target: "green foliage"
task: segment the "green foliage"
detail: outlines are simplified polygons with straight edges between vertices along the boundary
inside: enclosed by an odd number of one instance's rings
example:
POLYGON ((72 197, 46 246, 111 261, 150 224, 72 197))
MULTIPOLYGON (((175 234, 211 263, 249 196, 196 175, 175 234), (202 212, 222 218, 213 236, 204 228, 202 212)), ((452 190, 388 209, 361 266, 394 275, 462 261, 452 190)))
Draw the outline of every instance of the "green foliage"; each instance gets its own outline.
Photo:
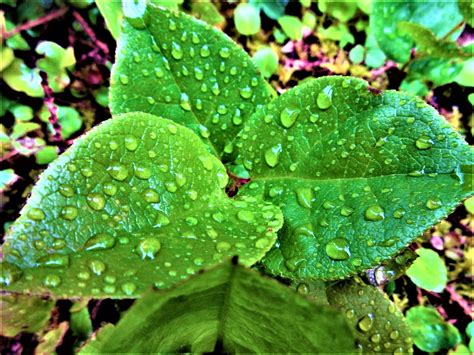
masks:
POLYGON ((250 4, 242 3, 235 8, 234 14, 234 20, 236 28, 239 33, 243 35, 253 35, 260 31, 261 23, 259 11, 256 7, 250 4))
POLYGON ((31 297, 27 295, 2 295, 0 302, 0 318, 2 321, 2 325, 0 329, 0 333, 2 336, 13 337, 22 332, 36 333, 44 328, 47 324, 50 318, 54 303, 53 301, 36 298, 31 297))
POLYGON ((280 25, 283 31, 290 39, 295 40, 300 40, 302 39, 303 31, 303 24, 299 18, 295 16, 293 16, 285 15, 278 18, 278 22, 280 25))
POLYGON ((434 307, 416 306, 409 309, 406 315, 406 320, 411 330, 415 345, 420 349, 427 352, 436 352, 442 349, 452 348, 461 342, 461 337, 457 328, 443 319, 434 307))
POLYGON ((289 1, 287 0, 276 0, 272 1, 258 0, 250 0, 249 3, 262 10, 263 10, 266 15, 270 18, 274 20, 278 20, 285 13, 285 9, 289 1))
POLYGON ((221 26, 225 24, 226 20, 224 16, 222 16, 216 7, 211 0, 202 0, 200 1, 191 3, 191 8, 193 16, 204 21, 213 26, 221 26))
POLYGON ((96 0, 96 4, 100 12, 104 18, 106 24, 113 37, 118 41, 121 31, 121 26, 123 19, 123 13, 122 8, 121 1, 100 0, 96 0))
POLYGON ((42 79, 41 79, 38 68, 33 69, 29 68, 22 59, 14 59, 12 63, 2 72, 2 78, 6 83, 9 86, 14 90, 26 93, 28 96, 35 97, 42 97, 44 94, 41 84, 42 79))
MULTIPOLYGON (((457 3, 454 1, 441 2, 436 0, 420 1, 411 0, 397 3, 383 0, 374 0, 372 12, 370 18, 370 24, 372 32, 377 39, 382 49, 389 58, 401 63, 406 63, 409 59, 413 41, 409 36, 398 33, 398 24, 401 22, 409 22, 414 24, 418 24, 432 31, 437 38, 442 38, 450 32, 462 19, 457 3)), ((461 33, 457 30, 450 38, 455 39, 461 33)))
POLYGON ((359 64, 363 62, 365 54, 365 50, 363 46, 359 45, 357 45, 351 49, 349 53, 349 59, 354 63, 359 64))
POLYGON ((221 32, 183 14, 165 12, 150 4, 144 16, 148 25, 143 28, 136 28, 127 20, 118 48, 117 60, 112 72, 111 109, 114 114, 137 111, 141 111, 166 117, 190 128, 204 140, 217 155, 223 154, 224 148, 240 129, 242 125, 258 106, 268 102, 269 96, 265 81, 258 75, 255 67, 248 55, 221 32))
POLYGON ((263 77, 267 78, 271 76, 277 72, 278 68, 278 57, 276 53, 269 47, 262 47, 254 54, 253 58, 252 58, 255 64, 259 69, 263 77))
POLYGON ((13 169, 3 169, 5 170, 0 170, 0 192, 4 192, 10 184, 17 180, 18 176, 15 173, 13 169))
POLYGON ((361 284, 355 281, 344 281, 328 287, 327 292, 329 303, 344 312, 349 322, 353 327, 359 350, 363 353, 398 353, 402 354, 412 351, 412 341, 410 331, 400 310, 382 293, 374 287, 361 284))
POLYGON ((41 177, 20 217, 12 227, 3 246, 5 258, 2 273, 2 284, 10 291, 28 290, 34 294, 50 293, 57 297, 91 296, 96 297, 136 297, 153 283, 158 287, 166 287, 227 256, 238 254, 243 264, 250 265, 261 259, 274 242, 282 221, 280 211, 271 205, 251 198, 229 199, 223 191, 228 179, 223 165, 207 151, 205 145, 190 131, 167 120, 140 113, 134 113, 117 117, 92 130, 50 166, 41 177))
POLYGON ((458 0, 458 3, 460 11, 463 16, 465 21, 472 27, 474 26, 474 6, 472 1, 470 0, 458 0))
POLYGON ((358 7, 358 3, 356 1, 350 0, 335 1, 329 0, 318 0, 318 7, 320 11, 338 19, 339 21, 346 22, 352 18, 353 18, 356 12, 358 7))
POLYGON ((319 28, 319 34, 325 38, 336 41, 339 41, 339 45, 342 49, 349 43, 353 44, 355 40, 348 27, 345 23, 340 22, 339 24, 332 25, 327 28, 319 28))
POLYGON ((408 269, 406 273, 409 277, 417 286, 430 291, 437 292, 442 292, 446 286, 448 279, 446 266, 443 260, 435 251, 428 249, 421 248, 416 251, 419 256, 408 269))
POLYGON ((53 146, 46 146, 36 153, 36 160, 37 164, 48 164, 53 161, 58 157, 57 147, 53 146))
POLYGON ((285 218, 285 227, 279 235, 278 244, 265 256, 264 263, 268 271, 274 274, 297 279, 334 279, 343 278, 371 267, 389 258, 448 213, 464 198, 472 194, 472 176, 473 154, 470 148, 432 108, 408 95, 390 91, 380 94, 371 93, 364 81, 352 78, 328 77, 309 81, 283 94, 263 109, 256 112, 245 125, 235 143, 238 153, 237 161, 249 170, 251 182, 239 192, 240 196, 260 196, 281 207, 285 218))
POLYGON ((101 338, 82 349, 82 353, 125 352, 143 353, 153 349, 168 353, 181 352, 204 353, 216 352, 233 353, 314 353, 325 352, 346 353, 354 350, 352 336, 343 315, 327 306, 313 303, 275 281, 263 277, 254 272, 241 267, 226 263, 200 275, 173 289, 163 292, 150 292, 135 304, 114 329, 110 328, 101 338))

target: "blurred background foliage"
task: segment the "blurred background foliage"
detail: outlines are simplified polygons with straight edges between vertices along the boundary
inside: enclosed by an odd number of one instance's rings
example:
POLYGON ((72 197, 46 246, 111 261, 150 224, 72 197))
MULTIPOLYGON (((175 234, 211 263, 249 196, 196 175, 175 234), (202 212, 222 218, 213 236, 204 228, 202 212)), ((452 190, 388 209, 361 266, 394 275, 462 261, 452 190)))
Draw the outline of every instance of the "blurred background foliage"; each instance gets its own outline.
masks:
MULTIPOLYGON (((472 106, 474 102, 473 9, 471 1, 382 2, 367 0, 327 1, 250 0, 246 2, 232 1, 148 0, 173 9, 183 11, 222 30, 246 49, 275 93, 280 93, 308 78, 329 75, 350 75, 366 79, 375 90, 402 90, 422 97, 472 144, 474 129, 472 106)), ((108 101, 109 78, 123 13, 120 1, 100 0, 3 0, 0 6, 1 52, 0 71, 1 80, 0 177, 1 205, 5 231, 18 214, 38 175, 80 135, 98 123, 109 118, 108 101)), ((420 237, 407 251, 389 263, 368 271, 365 276, 369 282, 383 288, 405 313, 416 345, 421 352, 474 353, 474 324, 472 320, 472 308, 474 201, 472 197, 444 220, 420 237)), ((1 352, 28 353, 37 347, 36 352, 68 352, 79 347, 90 334, 104 323, 115 323, 133 301, 49 301, 18 297, 13 300, 2 297, 1 315, 4 324, 1 352)))

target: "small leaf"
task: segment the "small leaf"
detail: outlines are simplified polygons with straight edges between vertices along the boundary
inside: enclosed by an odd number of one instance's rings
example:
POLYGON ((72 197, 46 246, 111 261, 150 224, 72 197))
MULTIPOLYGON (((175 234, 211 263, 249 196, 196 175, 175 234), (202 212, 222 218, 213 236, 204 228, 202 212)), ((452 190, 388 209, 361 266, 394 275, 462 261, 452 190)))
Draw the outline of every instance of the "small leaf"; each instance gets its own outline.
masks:
POLYGON ((114 328, 109 328, 104 336, 85 347, 81 353, 121 352, 142 353, 150 351, 168 353, 182 352, 197 353, 314 353, 324 352, 345 353, 353 350, 353 339, 343 315, 327 306, 312 303, 286 287, 245 268, 225 263, 200 275, 173 289, 165 291, 148 293, 132 307, 114 328))
POLYGON ((278 68, 278 57, 276 53, 269 47, 262 47, 256 52, 252 58, 256 65, 259 69, 263 77, 267 78, 271 76, 277 72, 278 68))
POLYGON ((256 7, 261 8, 268 17, 274 20, 278 20, 278 18, 282 16, 285 12, 286 7, 289 1, 287 0, 276 0, 272 1, 258 0, 251 0, 248 2, 256 7))
POLYGON ((127 20, 118 46, 116 62, 112 71, 111 96, 111 109, 114 114, 137 111, 160 115, 171 119, 190 128, 202 138, 217 155, 221 155, 226 144, 235 137, 241 126, 257 107, 269 101, 269 94, 264 81, 257 71, 247 54, 220 31, 209 26, 182 13, 172 13, 149 4, 144 18, 146 23, 143 28, 127 20))
POLYGON ((417 306, 409 309, 407 313, 406 318, 409 327, 410 327, 415 345, 420 349, 427 352, 436 352, 442 349, 449 349, 454 347, 461 342, 461 336, 456 327, 449 323, 444 321, 436 309, 432 307, 417 306))
POLYGON ((92 324, 87 306, 87 302, 83 307, 80 307, 80 309, 73 312, 71 311, 70 321, 70 325, 73 335, 77 337, 82 340, 86 339, 91 335, 92 331, 92 324))
POLYGON ((63 338, 68 330, 68 322, 62 322, 56 328, 49 331, 44 335, 41 338, 38 345, 35 350, 35 354, 53 354, 56 348, 61 342, 63 338))
POLYGON ((0 60, 0 72, 1 72, 11 64, 15 58, 14 53, 12 49, 8 47, 2 47, 0 54, 1 55, 0 60))
POLYGON ((408 269, 406 273, 413 283, 426 290, 437 292, 442 292, 446 286, 448 279, 446 266, 443 260, 435 251, 429 249, 420 248, 416 252, 419 256, 408 269))
POLYGON ((3 247, 2 283, 7 291, 18 291, 39 294, 49 293, 57 297, 75 297, 80 296, 126 298, 136 297, 151 285, 162 288, 171 285, 228 256, 239 255, 243 264, 250 265, 261 259, 273 244, 282 222, 281 212, 274 206, 251 198, 229 199, 224 190, 228 180, 225 169, 221 162, 208 152, 204 144, 191 131, 168 120, 141 113, 123 115, 107 121, 76 141, 72 147, 49 166, 38 182, 20 216, 10 229, 3 247))
POLYGON ((278 17, 278 22, 282 28, 284 32, 290 39, 295 40, 300 40, 302 39, 303 31, 303 25, 301 21, 298 17, 286 15, 279 18, 278 17))
POLYGON ((356 13, 358 7, 356 1, 350 0, 337 1, 325 0, 318 0, 318 8, 322 13, 326 13, 335 18, 343 22, 346 22, 352 18, 353 18, 356 13))
POLYGON ((2 294, 0 301, 0 318, 2 322, 2 326, 0 328, 2 336, 13 337, 22 332, 35 333, 40 331, 47 325, 51 315, 51 312, 54 307, 54 301, 32 297, 29 295, 6 295, 2 294))
POLYGON ((48 164, 53 161, 58 157, 57 147, 55 146, 46 146, 36 153, 36 162, 41 165, 44 164, 48 164))
POLYGON ((409 329, 401 312, 384 294, 374 287, 361 284, 353 280, 338 283, 327 288, 327 294, 329 303, 345 314, 349 322, 353 327, 359 350, 363 353, 388 353, 392 354, 397 353, 411 353, 413 343, 409 329))
MULTIPOLYGON (((446 35, 457 25, 463 20, 455 1, 439 2, 441 1, 407 1, 398 3, 381 0, 373 0, 372 11, 370 18, 370 25, 371 29, 382 49, 386 53, 389 58, 401 63, 406 63, 410 57, 410 51, 413 45, 413 42, 410 36, 400 36, 397 32, 397 27, 399 23, 404 21, 420 25, 429 29, 439 38, 441 38, 446 35)), ((461 31, 457 31, 449 38, 454 40, 460 35, 461 31)))
POLYGON ((18 175, 16 175, 13 169, 3 169, 5 170, 0 170, 0 192, 3 192, 7 190, 9 186, 13 184, 14 182, 18 180, 18 175))
POLYGON ((41 78, 39 74, 39 70, 30 68, 20 59, 15 59, 2 73, 2 77, 5 82, 14 90, 26 93, 28 96, 35 97, 42 97, 44 94, 41 84, 41 78))
POLYGON ((349 59, 354 63, 359 64, 363 62, 365 54, 365 50, 363 46, 360 45, 356 45, 350 50, 349 55, 349 59))
POLYGON ((312 279, 339 279, 370 268, 389 258, 454 209, 462 199, 472 194, 472 171, 474 156, 471 149, 434 109, 412 96, 392 91, 374 94, 363 80, 345 77, 327 77, 309 81, 286 92, 263 109, 256 112, 246 124, 234 144, 238 153, 237 164, 243 164, 250 174, 251 182, 239 190, 239 196, 260 196, 280 206, 285 216, 285 226, 279 235, 279 242, 262 260, 270 273, 299 280, 312 279), (268 137, 264 140, 257 137, 268 137))
POLYGON ((235 8, 234 14, 234 20, 236 28, 239 33, 243 35, 253 35, 260 31, 261 24, 259 10, 254 6, 250 4, 242 3, 235 8))
POLYGON ((107 27, 114 38, 114 39, 118 40, 121 32, 121 27, 123 19, 123 13, 122 8, 121 1, 100 0, 96 0, 96 4, 101 14, 104 18, 107 27))

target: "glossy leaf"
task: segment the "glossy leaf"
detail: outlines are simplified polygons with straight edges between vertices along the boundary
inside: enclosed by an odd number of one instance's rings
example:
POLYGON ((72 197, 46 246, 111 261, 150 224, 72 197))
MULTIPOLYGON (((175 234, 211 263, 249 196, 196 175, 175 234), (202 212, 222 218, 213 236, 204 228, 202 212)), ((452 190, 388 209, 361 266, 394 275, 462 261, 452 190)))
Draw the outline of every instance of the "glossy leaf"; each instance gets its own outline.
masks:
POLYGON ((95 0, 96 5, 104 19, 108 29, 116 41, 119 37, 121 32, 121 25, 123 20, 122 1, 99 0, 95 0))
POLYGON ((329 0, 318 0, 318 7, 321 12, 329 15, 343 22, 346 22, 352 18, 353 18, 356 13, 358 6, 356 1, 350 0, 335 1, 329 0))
POLYGON ((421 248, 416 251, 419 256, 406 272, 408 276, 417 286, 429 291, 438 292, 443 292, 448 280, 446 266, 443 260, 435 251, 428 249, 421 248))
POLYGON ((413 342, 410 331, 400 310, 381 292, 375 287, 364 285, 353 280, 338 283, 327 288, 327 295, 329 303, 344 313, 354 330, 358 346, 362 353, 375 353, 404 354, 413 352, 412 346, 413 342))
POLYGON ((302 39, 303 31, 303 24, 299 18, 295 16, 292 16, 286 15, 279 18, 278 21, 281 27, 284 32, 290 39, 295 40, 297 41, 302 39))
POLYGON ((206 22, 210 25, 215 26, 221 27, 225 26, 226 21, 225 17, 221 15, 218 9, 214 3, 210 0, 202 0, 200 1, 191 3, 191 11, 194 17, 206 22))
MULTIPOLYGON (((408 35, 400 35, 397 31, 397 27, 400 22, 409 22, 423 26, 432 31, 436 37, 441 38, 446 35, 457 25, 463 20, 457 4, 455 0, 441 2, 437 0, 418 1, 414 0, 410 0, 396 3, 392 1, 382 0, 374 0, 370 21, 371 29, 382 49, 386 53, 389 58, 401 63, 407 62, 410 56, 410 51, 413 46, 413 41, 408 35)), ((459 36, 460 31, 456 31, 450 38, 455 39, 459 36)))
POLYGON ((28 295, 2 295, 0 302, 0 315, 1 323, 0 332, 2 336, 13 337, 22 332, 35 333, 40 331, 47 325, 54 307, 54 301, 32 297, 28 295))
POLYGON ((107 329, 105 333, 82 349, 83 353, 119 352, 138 353, 153 351, 163 353, 187 352, 196 353, 315 353, 323 352, 346 353, 353 350, 353 338, 343 315, 328 306, 312 303, 286 287, 245 268, 225 263, 200 275, 173 289, 161 292, 148 293, 129 310, 116 327, 107 329))
POLYGON ((277 54, 269 47, 262 47, 256 52, 252 58, 256 65, 259 69, 262 75, 267 78, 271 76, 277 72, 279 62, 277 54))
POLYGON ((472 172, 474 156, 471 149, 434 109, 412 96, 392 91, 382 93, 371 91, 364 80, 346 77, 326 77, 306 82, 287 92, 253 115, 237 138, 235 145, 238 152, 237 163, 242 164, 249 170, 251 181, 239 191, 239 196, 260 196, 280 206, 284 214, 285 224, 276 245, 265 257, 264 264, 272 274, 298 279, 339 279, 367 269, 389 258, 446 215, 464 198, 472 194, 472 172))
POLYGON ((221 32, 182 13, 172 13, 149 4, 141 19, 130 19, 125 23, 124 32, 119 42, 116 63, 113 68, 111 90, 111 107, 113 114, 140 111, 164 116, 188 127, 201 136, 210 146, 216 155, 220 155, 228 142, 233 139, 243 123, 253 112, 258 105, 267 103, 269 97, 264 80, 258 75, 255 67, 246 53, 221 32))
POLYGON ((436 309, 432 307, 417 306, 409 309, 406 316, 406 319, 412 333, 415 345, 422 350, 428 352, 436 352, 442 349, 454 348, 458 344, 461 342, 461 336, 457 328, 443 319, 436 309))
POLYGON ((234 20, 236 29, 240 34, 245 35, 254 35, 259 31, 261 27, 261 23, 259 11, 257 7, 250 4, 242 3, 235 8, 234 13, 234 20))
POLYGON ((32 97, 42 97, 44 94, 41 84, 41 78, 39 74, 39 70, 37 68, 33 69, 29 68, 21 59, 14 59, 12 63, 2 72, 2 78, 13 90, 23 92, 32 97))
POLYGON ((7 235, 3 248, 2 283, 7 291, 20 291, 38 294, 49 293, 57 297, 91 296, 96 298, 107 297, 136 297, 153 284, 157 287, 166 287, 225 257, 238 254, 243 264, 250 265, 261 259, 276 239, 276 231, 283 225, 280 211, 270 204, 253 199, 229 199, 223 191, 228 179, 224 167, 191 131, 168 120, 141 113, 133 113, 116 117, 95 128, 75 142, 73 147, 51 164, 36 185, 28 202, 7 235))

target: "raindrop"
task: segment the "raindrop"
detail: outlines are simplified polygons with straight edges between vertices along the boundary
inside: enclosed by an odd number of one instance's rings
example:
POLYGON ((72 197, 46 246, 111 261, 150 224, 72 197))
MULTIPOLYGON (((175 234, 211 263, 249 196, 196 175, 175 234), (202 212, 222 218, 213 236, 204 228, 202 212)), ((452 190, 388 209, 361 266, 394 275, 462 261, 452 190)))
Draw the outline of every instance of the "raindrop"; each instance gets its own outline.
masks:
POLYGON ((128 283, 124 283, 121 287, 122 291, 128 296, 129 296, 133 295, 137 288, 137 287, 134 283, 130 282, 126 282, 128 283))
POLYGON ((438 199, 429 199, 426 203, 426 207, 431 210, 440 209, 438 208, 442 207, 442 202, 438 199))
POLYGON ((192 110, 191 109, 191 107, 189 97, 186 93, 182 92, 180 98, 180 106, 183 110, 188 111, 192 110))
POLYGON ((365 219, 369 221, 380 221, 384 219, 385 217, 384 213, 384 209, 380 206, 378 205, 375 205, 368 207, 365 212, 365 219))
POLYGON ((76 207, 72 206, 65 206, 61 211, 61 217, 65 219, 70 221, 75 219, 76 218, 78 214, 78 210, 76 207))
POLYGON ((430 149, 433 145, 434 143, 432 139, 426 136, 422 136, 416 140, 415 144, 417 148, 421 150, 425 150, 430 149))
POLYGON ((248 86, 247 86, 240 89, 240 96, 245 99, 249 99, 251 97, 252 93, 252 89, 248 86))
POLYGON ((89 267, 93 273, 99 276, 106 270, 106 264, 99 260, 93 260, 89 263, 89 267))
POLYGON ((210 54, 210 50, 208 46, 209 45, 203 45, 200 50, 200 56, 204 58, 209 56, 210 54))
POLYGON ((115 195, 117 191, 117 187, 112 183, 110 182, 106 182, 108 183, 105 183, 102 189, 105 194, 109 196, 113 196, 115 195))
POLYGON ((121 163, 115 162, 110 165, 107 169, 108 172, 111 177, 116 180, 121 181, 125 180, 128 176, 129 173, 127 167, 121 163))
POLYGON ((396 209, 393 214, 394 218, 399 219, 401 219, 405 214, 406 213, 405 210, 401 209, 396 209))
POLYGON ((60 194, 64 196, 65 197, 72 197, 74 194, 74 190, 72 186, 68 185, 61 185, 60 184, 59 189, 60 194))
POLYGON ((139 165, 135 166, 135 175, 137 178, 145 180, 150 178, 152 174, 152 172, 150 168, 139 165))
POLYGON ((253 212, 246 210, 242 210, 237 213, 237 218, 241 221, 247 222, 251 222, 254 220, 254 216, 253 212))
POLYGON ((229 57, 231 53, 230 54, 230 49, 226 47, 224 47, 220 49, 219 54, 222 58, 227 58, 229 57))
POLYGON ((22 271, 16 266, 12 264, 4 262, 3 262, 1 263, 0 264, 0 284, 5 285, 3 286, 8 286, 12 284, 21 278, 22 274, 22 271))
POLYGON ((286 109, 283 109, 280 115, 280 120, 282 124, 285 128, 290 128, 295 122, 299 114, 298 110, 294 110, 289 108, 284 108, 286 109))
POLYGON ((183 55, 183 51, 181 47, 178 43, 172 42, 172 45, 171 54, 174 59, 178 60, 182 59, 183 55))
POLYGON ((138 141, 135 137, 131 136, 127 136, 126 138, 125 136, 125 148, 130 151, 134 151, 137 149, 138 145, 138 141))
POLYGON ((90 238, 85 242, 84 246, 85 250, 90 251, 101 250, 105 250, 113 248, 115 245, 115 238, 109 234, 105 233, 100 233, 90 238))
POLYGON ((280 143, 277 145, 272 147, 266 150, 264 155, 266 163, 272 168, 276 166, 279 162, 279 158, 282 151, 282 147, 280 143))
POLYGON ((301 207, 308 209, 312 209, 312 203, 314 198, 314 194, 312 189, 310 188, 300 188, 296 189, 296 195, 298 203, 301 207))
POLYGON ((222 252, 229 251, 231 249, 232 245, 229 243, 224 241, 216 244, 216 249, 218 252, 222 252))
POLYGON ((326 244, 326 248, 325 249, 326 253, 331 259, 336 260, 345 260, 349 259, 351 255, 348 240, 344 238, 335 238, 326 244))
POLYGON ((156 203, 160 201, 160 197, 158 193, 154 190, 152 189, 148 189, 144 191, 143 195, 146 202, 151 203, 156 203))
POLYGON ((332 90, 333 90, 331 86, 326 86, 318 95, 316 101, 317 105, 320 109, 325 110, 329 108, 332 104, 332 90))
POLYGON ((369 313, 361 319, 358 323, 358 325, 359 329, 365 332, 367 332, 372 328, 374 320, 374 315, 371 313, 369 313))
POLYGON ((50 287, 53 288, 58 286, 61 282, 61 278, 57 275, 51 274, 52 275, 48 275, 44 278, 43 283, 46 287, 50 287))
POLYGON ((45 215, 43 211, 39 208, 32 208, 28 211, 27 216, 33 220, 38 221, 40 221, 44 219, 45 217, 45 215))
POLYGON ((69 264, 69 256, 60 254, 52 254, 41 257, 38 261, 39 266, 42 266, 54 268, 60 268, 67 267, 69 264))
POLYGON ((149 237, 140 241, 135 251, 143 260, 147 259, 154 259, 160 250, 161 248, 161 244, 159 240, 153 237, 149 237))
POLYGON ((120 74, 119 77, 120 82, 124 85, 127 85, 129 81, 129 80, 128 76, 124 74, 120 74))
POLYGON ((101 195, 97 193, 91 193, 93 194, 89 194, 86 198, 88 205, 94 210, 98 211, 104 209, 106 201, 104 197, 101 195))
POLYGON ((353 214, 354 213, 354 209, 351 208, 346 206, 343 206, 341 209, 340 214, 343 216, 347 217, 353 214))

